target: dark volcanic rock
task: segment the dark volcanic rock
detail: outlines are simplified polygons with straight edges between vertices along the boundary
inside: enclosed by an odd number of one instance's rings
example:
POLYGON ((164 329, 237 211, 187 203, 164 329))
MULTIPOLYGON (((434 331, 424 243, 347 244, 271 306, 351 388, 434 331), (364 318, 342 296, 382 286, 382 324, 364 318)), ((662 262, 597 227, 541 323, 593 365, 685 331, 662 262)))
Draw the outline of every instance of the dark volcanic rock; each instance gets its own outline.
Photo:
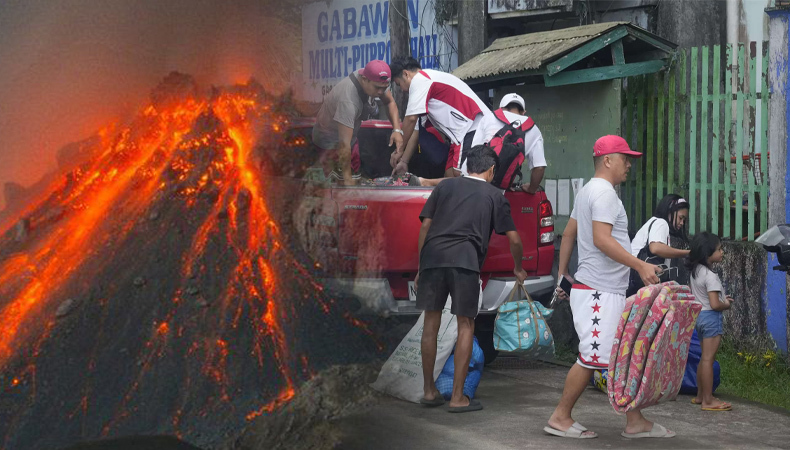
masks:
MULTIPOLYGON (((291 212, 272 207, 274 196, 298 203, 298 191, 271 188, 239 148, 228 127, 249 128, 251 141, 260 130, 271 133, 273 121, 284 122, 287 108, 254 85, 215 89, 214 96, 200 94, 192 77, 172 73, 152 95, 153 101, 114 135, 106 137, 107 147, 91 149, 92 159, 69 176, 48 184, 30 214, 33 230, 22 243, 14 241, 12 232, 0 237, 0 383, 0 445, 6 450, 58 449, 80 442, 140 435, 176 435, 199 447, 214 448, 249 425, 247 416, 265 408, 316 373, 329 366, 367 362, 380 356, 381 348, 367 325, 349 314, 348 300, 326 296, 321 290, 309 258, 302 251, 288 222, 291 212), (7 311, 22 311, 19 326, 6 326, 7 311), (219 202, 207 201, 202 192, 219 189, 219 202), (246 105, 258 108, 241 119, 233 115, 246 105), (230 211, 225 221, 216 218, 223 205, 230 211), (238 163, 249 169, 242 183, 238 163), (61 303, 68 298, 80 300, 70 308, 61 303)), ((314 410, 304 410, 330 418, 346 411, 341 398, 314 410)))
POLYGON ((256 419, 240 436, 225 446, 223 450, 255 450, 259 449, 280 450, 315 450, 336 448, 342 441, 342 435, 333 425, 333 421, 377 404, 380 395, 369 386, 376 378, 380 365, 362 365, 336 366, 323 371, 300 388, 290 402, 267 415, 256 419))
POLYGON ((57 318, 64 317, 67 315, 72 312, 72 311, 76 305, 74 299, 68 299, 61 303, 55 313, 57 318))

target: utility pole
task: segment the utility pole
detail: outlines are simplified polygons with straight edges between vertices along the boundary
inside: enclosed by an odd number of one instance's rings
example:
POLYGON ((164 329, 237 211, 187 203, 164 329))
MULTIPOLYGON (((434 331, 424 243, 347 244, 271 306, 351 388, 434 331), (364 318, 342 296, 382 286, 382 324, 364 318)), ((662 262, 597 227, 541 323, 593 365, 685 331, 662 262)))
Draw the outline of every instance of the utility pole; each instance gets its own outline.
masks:
POLYGON ((483 51, 487 45, 487 27, 486 0, 465 0, 459 2, 458 22, 459 42, 459 48, 458 63, 460 65, 468 61, 483 51))
MULTIPOLYGON (((393 59, 399 56, 406 56, 410 55, 410 28, 408 19, 407 0, 390 0, 389 5, 390 38, 391 42, 391 58, 393 59)), ((398 107, 400 117, 402 118, 405 112, 408 101, 408 92, 403 92, 393 83, 392 88, 392 92, 398 107)))
MULTIPOLYGON (((459 2, 458 15, 458 29, 459 37, 458 60, 459 66, 470 60, 482 52, 487 47, 487 0, 465 0, 459 2)), ((490 99, 487 91, 475 93, 486 103, 490 105, 490 99)))

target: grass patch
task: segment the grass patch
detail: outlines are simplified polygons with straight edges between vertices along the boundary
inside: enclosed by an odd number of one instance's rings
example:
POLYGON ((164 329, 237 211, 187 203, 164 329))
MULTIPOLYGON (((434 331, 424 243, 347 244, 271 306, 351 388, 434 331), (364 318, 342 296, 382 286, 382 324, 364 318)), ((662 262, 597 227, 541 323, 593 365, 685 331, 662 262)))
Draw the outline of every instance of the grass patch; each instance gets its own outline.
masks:
POLYGON ((757 402, 790 410, 790 366, 783 360, 781 356, 770 350, 752 351, 740 351, 731 343, 724 341, 717 354, 717 358, 721 367, 721 384, 716 392, 730 394, 757 402))
POLYGON ((574 363, 577 358, 577 354, 576 350, 564 344, 559 343, 555 343, 555 350, 554 357, 556 360, 568 363, 574 363))

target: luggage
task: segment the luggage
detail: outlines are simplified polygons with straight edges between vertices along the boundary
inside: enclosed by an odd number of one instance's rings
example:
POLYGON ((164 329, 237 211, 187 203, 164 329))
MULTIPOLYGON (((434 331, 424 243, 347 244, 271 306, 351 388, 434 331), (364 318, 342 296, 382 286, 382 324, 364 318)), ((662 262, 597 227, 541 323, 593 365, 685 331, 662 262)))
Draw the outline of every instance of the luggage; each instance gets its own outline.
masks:
MULTIPOLYGON (((696 395, 698 387, 697 384, 697 368, 702 354, 701 343, 697 336, 696 331, 693 331, 689 348, 689 353, 684 375, 681 386, 680 394, 689 395, 696 395)), ((713 368, 713 393, 720 384, 720 365, 718 361, 714 361, 713 368)))
POLYGON ((685 368, 689 344, 696 320, 702 307, 690 293, 689 288, 672 282, 644 287, 633 296, 628 298, 613 345, 609 366, 608 392, 611 404, 616 411, 622 413, 647 407, 657 403, 675 398, 679 391, 685 368))
MULTIPOLYGON (((473 348, 467 375, 464 382, 463 393, 471 399, 473 399, 481 379, 485 361, 484 353, 480 346, 475 336, 473 343, 473 348)), ((439 391, 446 400, 450 400, 452 394, 454 371, 454 350, 453 354, 449 357, 436 381, 436 386, 439 391)))
POLYGON ((516 283, 507 301, 499 307, 495 322, 494 339, 495 349, 499 351, 514 352, 533 358, 539 358, 554 357, 554 345, 553 336, 547 322, 553 312, 538 302, 533 301, 522 284, 516 283), (522 299, 522 294, 527 299, 522 299))
MULTIPOLYGON (((376 381, 370 386, 377 390, 417 404, 424 394, 424 383, 422 371, 421 348, 421 340, 425 315, 424 311, 415 325, 403 339, 397 348, 383 366, 376 381)), ((442 311, 442 316, 437 341, 437 355, 434 373, 434 379, 438 377, 454 348, 457 338, 457 321, 455 316, 450 313, 450 297, 442 311)))

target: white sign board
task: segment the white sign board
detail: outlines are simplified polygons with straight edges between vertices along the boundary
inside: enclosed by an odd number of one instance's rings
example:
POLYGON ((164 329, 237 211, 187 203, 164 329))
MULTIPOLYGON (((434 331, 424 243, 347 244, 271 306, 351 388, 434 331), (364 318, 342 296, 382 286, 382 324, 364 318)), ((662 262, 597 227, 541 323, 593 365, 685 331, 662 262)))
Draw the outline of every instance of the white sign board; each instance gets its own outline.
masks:
MULTIPOLYGON (((320 102, 333 86, 354 71, 364 67, 370 60, 379 59, 389 63, 391 59, 389 25, 390 1, 352 0, 329 0, 305 5, 302 9, 302 83, 301 96, 303 100, 320 102)), ((433 2, 428 0, 407 0, 407 10, 400 12, 408 18, 410 26, 410 44, 412 56, 419 60, 423 68, 450 71, 450 54, 442 50, 448 46, 445 28, 436 25, 433 2)))

